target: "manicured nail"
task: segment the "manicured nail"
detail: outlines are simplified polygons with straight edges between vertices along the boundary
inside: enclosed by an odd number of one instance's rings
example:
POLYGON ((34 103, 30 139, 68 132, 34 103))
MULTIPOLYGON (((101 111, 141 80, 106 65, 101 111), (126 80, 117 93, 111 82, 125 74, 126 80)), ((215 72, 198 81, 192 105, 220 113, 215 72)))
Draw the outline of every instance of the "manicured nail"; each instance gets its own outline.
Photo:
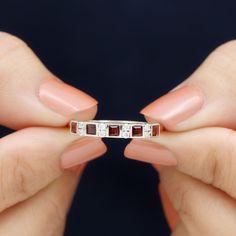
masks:
POLYGON ((193 116, 196 112, 200 110, 204 102, 204 97, 202 93, 199 88, 189 85, 184 86, 172 91, 161 97, 155 101, 150 104, 141 111, 142 114, 155 120, 158 121, 168 128, 172 128, 179 123, 193 116))
POLYGON ((97 104, 96 100, 85 93, 67 84, 55 79, 49 79, 45 80, 41 85, 39 89, 39 97, 42 103, 50 109, 60 114, 65 116, 69 116, 75 113, 82 112, 89 109, 89 108, 93 107, 97 104))
POLYGON ((105 153, 107 149, 106 148, 105 144, 103 143, 101 139, 97 138, 85 137, 87 138, 82 138, 71 144, 63 153, 61 157, 61 165, 63 169, 68 169, 73 167, 91 160, 96 158, 100 156, 105 153))
POLYGON ((127 146, 125 150, 125 156, 129 158, 154 164, 158 164, 162 165, 169 166, 177 165, 177 160, 173 153, 169 150, 160 144, 149 141, 137 140, 132 140, 127 146))

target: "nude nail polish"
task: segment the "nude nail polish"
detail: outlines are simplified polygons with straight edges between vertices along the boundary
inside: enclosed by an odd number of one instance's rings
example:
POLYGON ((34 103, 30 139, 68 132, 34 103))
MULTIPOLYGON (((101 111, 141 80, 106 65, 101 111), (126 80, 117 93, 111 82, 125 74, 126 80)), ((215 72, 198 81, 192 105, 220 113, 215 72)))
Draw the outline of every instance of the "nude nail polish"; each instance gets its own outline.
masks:
POLYGON ((105 145, 100 138, 96 138, 86 137, 87 138, 82 138, 73 143, 68 147, 65 150, 61 156, 61 165, 63 169, 68 169, 83 163, 87 162, 100 156, 105 153, 107 149, 105 145))
POLYGON ((39 98, 42 103, 47 107, 52 110, 64 116, 70 116, 75 113, 80 112, 82 112, 88 109, 97 105, 97 101, 93 98, 80 90, 77 89, 61 81, 54 79, 49 78, 51 79, 46 79, 41 85, 39 89, 39 98))
POLYGON ((171 129, 181 122, 186 120, 192 116, 202 108, 204 101, 204 97, 200 89, 192 85, 186 85, 182 87, 175 90, 171 91, 150 104, 142 110, 141 109, 141 114, 145 115, 145 116, 160 122, 167 128, 171 129))
POLYGON ((126 147, 124 155, 129 158, 154 164, 158 164, 168 166, 173 166, 177 165, 177 160, 174 154, 169 150, 163 146, 157 143, 151 142, 153 141, 139 140, 132 140, 126 147))

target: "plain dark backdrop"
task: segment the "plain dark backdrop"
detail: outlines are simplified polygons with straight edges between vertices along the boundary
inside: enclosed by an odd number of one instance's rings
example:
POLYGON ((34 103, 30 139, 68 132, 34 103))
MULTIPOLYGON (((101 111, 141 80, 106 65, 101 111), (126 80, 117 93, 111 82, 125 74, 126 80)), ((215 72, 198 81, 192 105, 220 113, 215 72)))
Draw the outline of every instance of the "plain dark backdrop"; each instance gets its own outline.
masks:
MULTIPOLYGON (((130 119, 137 120, 144 119, 138 114, 140 109, 156 98, 168 91, 192 73, 206 56, 217 46, 226 41, 236 38, 236 1, 214 1, 200 0, 196 1, 152 0, 43 0, 39 1, 25 0, 0 0, 0 30, 6 31, 21 37, 29 44, 50 70, 63 80, 87 92, 100 101, 98 119, 130 119)), ((164 218, 157 191, 158 181, 158 176, 150 165, 123 158, 123 150, 128 141, 116 140, 105 140, 109 147, 108 153, 103 157, 90 163, 83 176, 69 215, 65 236, 121 236, 146 236, 169 235, 169 230, 164 218)), ((1 128, 1 135, 8 133, 7 129, 1 128)))

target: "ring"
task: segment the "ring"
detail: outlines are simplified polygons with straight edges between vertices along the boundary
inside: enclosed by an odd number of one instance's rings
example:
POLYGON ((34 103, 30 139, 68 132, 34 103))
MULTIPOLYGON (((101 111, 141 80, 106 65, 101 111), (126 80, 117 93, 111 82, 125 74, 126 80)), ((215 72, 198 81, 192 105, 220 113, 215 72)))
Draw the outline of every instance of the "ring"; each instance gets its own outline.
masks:
POLYGON ((104 120, 93 120, 84 122, 80 121, 72 120, 70 123, 70 133, 75 134, 81 136, 89 136, 105 138, 125 138, 123 139, 132 138, 150 138, 160 136, 160 123, 135 122, 137 121, 126 121, 104 120))

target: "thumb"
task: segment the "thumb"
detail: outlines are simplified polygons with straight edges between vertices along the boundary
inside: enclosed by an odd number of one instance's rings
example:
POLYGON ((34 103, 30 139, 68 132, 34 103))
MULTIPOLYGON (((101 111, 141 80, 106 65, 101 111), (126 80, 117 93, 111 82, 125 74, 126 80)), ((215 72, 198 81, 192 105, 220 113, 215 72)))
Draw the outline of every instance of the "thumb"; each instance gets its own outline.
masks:
POLYGON ((209 126, 220 126, 233 129, 236 128, 236 108, 235 104, 236 94, 236 41, 231 41, 219 47, 213 51, 203 63, 190 77, 168 93, 155 101, 143 109, 141 112, 148 120, 156 120, 163 124, 166 129, 173 131, 180 131, 192 129, 209 126))
POLYGON ((91 119, 95 116, 97 109, 97 101, 85 93, 62 82, 46 68, 32 51, 23 41, 16 37, 6 33, 0 32, 0 107, 0 124, 4 125, 11 128, 18 129, 31 126, 65 126, 71 118, 83 120, 91 119))

